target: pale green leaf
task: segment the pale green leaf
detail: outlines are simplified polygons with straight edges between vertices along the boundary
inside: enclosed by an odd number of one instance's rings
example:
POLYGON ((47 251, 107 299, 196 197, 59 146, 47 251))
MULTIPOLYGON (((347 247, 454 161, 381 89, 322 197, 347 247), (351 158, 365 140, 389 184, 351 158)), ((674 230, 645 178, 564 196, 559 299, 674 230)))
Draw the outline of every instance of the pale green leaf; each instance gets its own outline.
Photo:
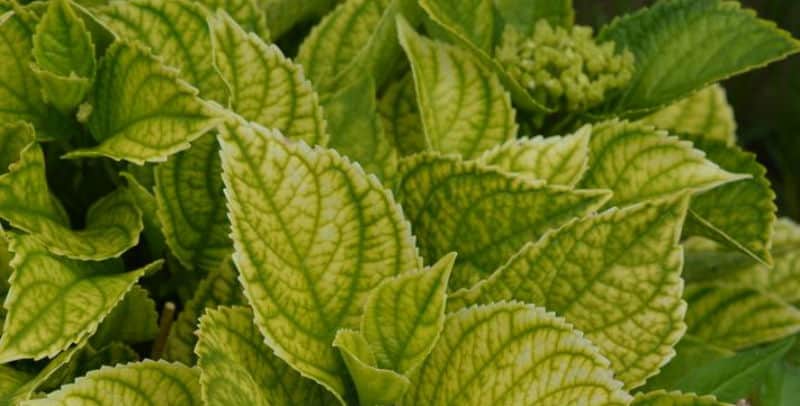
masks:
POLYGON ((547 230, 558 227, 574 218, 583 216, 598 209, 610 196, 605 190, 574 190, 561 186, 548 186, 539 181, 507 174, 474 162, 466 162, 455 157, 421 154, 402 163, 397 185, 397 197, 412 224, 423 258, 439 258, 450 252, 458 252, 458 258, 450 282, 450 290, 470 287, 488 276, 528 242, 538 240, 547 230))
POLYGON ((715 397, 709 395, 701 396, 693 394, 686 394, 679 392, 669 392, 661 390, 652 392, 637 394, 630 406, 725 406, 730 404, 717 401, 715 397))
POLYGON ((691 207, 685 234, 704 236, 741 251, 758 261, 768 265, 772 263, 770 248, 777 209, 774 201, 775 195, 766 176, 766 169, 756 160, 756 156, 736 146, 728 146, 724 142, 695 137, 690 137, 696 147, 704 151, 710 159, 724 169, 733 172, 749 174, 752 178, 727 184, 694 197, 691 207))
MULTIPOLYGON (((142 185, 134 174, 127 172, 123 172, 119 175, 126 180, 129 196, 142 213, 143 227, 143 236, 151 258, 155 258, 162 257, 166 251, 166 245, 160 221, 157 215, 157 203, 156 199, 148 188, 142 185)), ((136 165, 135 168, 143 168, 136 165)))
POLYGON ((10 165, 20 160, 21 151, 34 140, 35 136, 33 127, 29 123, 18 121, 20 122, 10 122, 0 125, 0 174, 5 174, 8 170, 10 165))
POLYGON ((310 21, 323 16, 341 0, 304 0, 300 2, 296 0, 260 0, 261 7, 265 10, 267 18, 267 25, 274 38, 279 38, 297 24, 303 22, 310 21))
POLYGON ((159 316, 156 309, 156 304, 149 296, 148 291, 135 284, 130 291, 125 295, 123 300, 118 304, 113 309, 98 327, 90 342, 95 348, 101 348, 114 341, 129 343, 139 343, 149 341, 155 338, 159 330, 158 321, 159 316))
POLYGON ((25 374, 23 375, 6 366, 0 366, 0 404, 7 405, 15 405, 30 398, 35 391, 53 377, 59 374, 64 367, 72 363, 77 354, 85 347, 81 344, 77 344, 62 352, 41 369, 35 376, 25 374))
POLYGON ((90 372, 84 377, 77 379, 75 383, 63 386, 59 391, 51 393, 45 398, 25 402, 24 406, 48 406, 84 404, 90 404, 98 406, 134 405, 166 405, 199 406, 203 405, 200 395, 199 371, 177 363, 171 364, 166 362, 146 360, 145 361, 103 368, 90 372))
POLYGON ((560 26, 569 27, 573 25, 575 13, 572 6, 572 0, 494 0, 493 2, 496 10, 503 23, 507 26, 511 26, 520 32, 527 34, 532 34, 537 21, 542 19, 547 20, 550 25, 554 27, 560 26))
POLYGON ((708 283, 688 285, 685 292, 685 299, 689 305, 686 318, 689 333, 712 345, 737 350, 772 341, 800 332, 800 311, 771 294, 749 287, 708 283))
POLYGON ((33 56, 36 65, 33 69, 42 88, 44 100, 52 104, 63 112, 68 113, 78 106, 85 97, 95 76, 96 65, 94 45, 89 31, 68 0, 50 0, 47 9, 37 26, 33 41, 33 56))
POLYGON ((714 84, 689 96, 642 119, 647 123, 674 133, 693 134, 699 137, 722 141, 729 145, 736 144, 736 125, 733 110, 727 100, 725 90, 720 84, 714 84))
POLYGON ((248 34, 229 17, 223 13, 210 21, 212 36, 214 63, 228 87, 231 95, 231 109, 246 120, 254 122, 268 128, 280 130, 286 137, 303 140, 310 145, 326 145, 329 139, 323 114, 318 98, 311 84, 304 76, 303 69, 284 56, 278 47, 266 44, 255 35, 248 34))
POLYGON ((738 2, 718 0, 671 0, 659 2, 655 5, 617 19, 603 29, 598 36, 599 42, 614 41, 619 49, 627 49, 634 54, 636 63, 634 74, 628 86, 609 106, 614 112, 630 112, 645 111, 666 105, 710 84, 783 58, 800 50, 800 44, 787 33, 776 28, 774 23, 758 19, 753 11, 742 9, 738 2))
POLYGON ((242 289, 237 280, 237 273, 231 261, 227 260, 201 281, 190 300, 186 303, 172 327, 167 341, 164 355, 166 359, 181 362, 188 365, 193 365, 197 359, 194 351, 197 337, 194 333, 198 327, 198 320, 207 308, 243 304, 245 300, 242 293, 242 289))
POLYGON ((117 160, 124 160, 137 164, 162 161, 171 155, 189 147, 190 143, 216 126, 220 122, 218 109, 198 97, 196 89, 179 79, 178 71, 163 64, 161 60, 139 45, 120 40, 114 43, 107 51, 100 64, 96 85, 90 93, 88 102, 92 109, 87 124, 90 131, 100 144, 91 148, 74 150, 64 157, 73 158, 105 156, 117 160))
POLYGON ((404 19, 398 19, 398 33, 401 44, 411 64, 420 112, 428 149, 445 153, 456 153, 468 159, 476 158, 483 152, 516 136, 517 129, 514 110, 508 95, 494 73, 485 69, 477 59, 467 52, 452 45, 428 39, 416 33, 404 19))
POLYGON ((428 355, 439 337, 444 321, 447 284, 456 258, 456 254, 449 254, 430 267, 419 271, 409 272, 383 282, 372 292, 365 305, 361 323, 361 331, 376 360, 376 366, 406 374, 418 366, 428 355))
POLYGON ((564 317, 592 341, 610 361, 617 378, 629 388, 640 386, 674 355, 673 347, 687 329, 682 320, 687 306, 682 300, 682 252, 679 239, 688 204, 686 195, 666 200, 630 206, 620 210, 615 209, 571 223, 533 243, 528 244, 490 277, 469 290, 455 293, 448 302, 448 309, 453 310, 472 304, 485 304, 505 300, 515 300, 540 305, 564 317))
POLYGON ((249 308, 239 307, 222 307, 215 310, 208 310, 200 320, 199 338, 195 351, 198 356, 198 363, 201 373, 200 381, 204 403, 210 406, 251 405, 256 406, 283 405, 315 405, 332 404, 332 396, 321 386, 303 377, 282 360, 274 355, 269 347, 263 342, 263 337, 253 323, 253 313, 249 308))
POLYGON ((590 126, 585 126, 572 135, 562 136, 524 138, 512 140, 483 153, 478 160, 487 165, 496 167, 504 171, 520 174, 545 181, 549 184, 557 185, 574 186, 580 181, 588 168, 589 154, 589 143, 592 131, 590 126))
POLYGON ((390 83, 384 91, 378 104, 378 108, 386 134, 393 142, 401 156, 409 155, 426 150, 426 140, 418 108, 412 74, 407 74, 400 80, 390 83))
POLYGON ((77 259, 90 260, 101 260, 118 256, 138 243, 139 234, 143 228, 142 215, 124 188, 118 189, 95 202, 88 210, 84 230, 74 230, 70 228, 59 202, 49 192, 45 171, 43 152, 38 144, 32 143, 21 152, 19 161, 11 166, 10 171, 0 177, 0 216, 6 220, 13 226, 30 233, 53 253, 77 259))
POLYGON ((412 379, 412 386, 403 400, 402 405, 536 405, 543 406, 584 405, 628 405, 631 397, 621 389, 621 383, 615 381, 607 361, 592 344, 562 319, 532 305, 502 302, 486 306, 473 307, 448 315, 442 335, 433 351, 412 379))
POLYGON ((621 206, 652 199, 657 199, 685 191, 697 193, 718 187, 723 184, 750 177, 748 174, 733 174, 724 170, 708 159, 702 151, 693 148, 691 143, 670 135, 666 132, 644 124, 624 121, 613 120, 594 125, 590 148, 589 168, 581 184, 585 187, 610 189, 615 193, 608 204, 612 206, 621 206))
POLYGON ((64 138, 70 134, 72 125, 54 108, 45 103, 39 83, 31 68, 30 62, 33 58, 33 37, 37 19, 33 14, 13 3, 11 11, 0 14, 0 60, 6 61, 0 65, 0 121, 5 122, 27 121, 35 127, 40 138, 45 139, 64 138))
POLYGON ((231 16, 233 20, 247 32, 252 32, 264 41, 270 41, 270 35, 269 28, 267 25, 266 11, 268 7, 262 6, 261 1, 255 0, 203 0, 198 1, 213 12, 221 9, 231 16))
POLYGON ((15 271, 11 279, 11 288, 4 304, 8 312, 0 342, 0 363, 27 358, 39 359, 53 356, 73 343, 79 342, 94 333, 98 326, 141 276, 161 267, 161 260, 131 272, 120 272, 123 266, 118 260, 99 262, 84 262, 53 256, 30 236, 14 235, 11 239, 10 250, 15 253, 12 265, 15 271))
POLYGON ((397 168, 397 152, 394 146, 385 133, 377 112, 375 84, 369 76, 359 79, 324 101, 325 111, 328 120, 331 137, 329 147, 335 149, 352 160, 359 163, 367 172, 376 174, 380 179, 391 179, 397 168))
POLYGON ((402 15, 412 21, 418 21, 421 15, 415 0, 346 0, 320 21, 302 43, 298 52, 297 61, 302 64, 310 79, 318 88, 325 92, 338 89, 365 75, 369 75, 374 78, 378 87, 389 77, 402 53, 398 44, 395 20, 397 16, 402 15))
POLYGON ((294 143, 274 133, 241 124, 237 125, 227 124, 222 136, 222 163, 235 249, 234 257, 246 295, 254 310, 256 323, 275 353, 303 374, 320 382, 340 398, 352 399, 346 384, 347 370, 331 345, 338 329, 357 327, 368 293, 383 280, 420 266, 410 229, 392 195, 373 177, 368 175, 332 150, 312 149, 301 143, 294 143))
POLYGON ((352 330, 344 329, 338 331, 333 342, 333 346, 338 348, 349 371, 357 391, 360 405, 369 406, 394 404, 400 400, 410 385, 409 378, 393 370, 378 368, 376 359, 364 337, 359 333, 352 330))

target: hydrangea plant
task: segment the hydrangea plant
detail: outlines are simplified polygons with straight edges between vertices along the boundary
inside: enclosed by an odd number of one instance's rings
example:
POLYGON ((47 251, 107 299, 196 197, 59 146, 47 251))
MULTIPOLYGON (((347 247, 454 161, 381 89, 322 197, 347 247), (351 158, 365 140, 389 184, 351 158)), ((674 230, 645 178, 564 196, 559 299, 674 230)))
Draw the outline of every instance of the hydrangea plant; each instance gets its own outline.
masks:
POLYGON ((3 225, 0 276, 0 403, 12 405, 554 405, 715 406, 747 399, 757 405, 798 405, 800 376, 794 337, 800 330, 800 225, 778 218, 764 168, 736 143, 734 118, 720 81, 799 52, 800 42, 754 13, 728 0, 662 0, 596 30, 576 25, 570 0, 96 0, 0 1, 0 216, 3 225))

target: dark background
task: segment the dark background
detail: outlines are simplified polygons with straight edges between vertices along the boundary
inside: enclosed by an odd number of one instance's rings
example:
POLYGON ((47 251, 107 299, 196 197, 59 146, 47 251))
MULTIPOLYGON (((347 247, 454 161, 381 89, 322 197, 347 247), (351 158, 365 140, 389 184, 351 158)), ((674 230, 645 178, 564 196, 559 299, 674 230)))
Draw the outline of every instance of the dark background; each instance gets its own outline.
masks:
MULTIPOLYGON (((800 221, 800 55, 795 55, 787 59, 764 68, 728 80, 723 83, 735 112, 738 128, 737 133, 740 144, 745 148, 758 154, 759 161, 767 167, 770 179, 777 194, 780 214, 800 221)), ((574 0, 576 11, 576 19, 579 24, 600 27, 615 16, 652 4, 654 0, 574 0)), ((755 9, 760 17, 774 21, 782 28, 791 32, 795 38, 800 38, 800 0, 740 0, 744 7, 755 9)))

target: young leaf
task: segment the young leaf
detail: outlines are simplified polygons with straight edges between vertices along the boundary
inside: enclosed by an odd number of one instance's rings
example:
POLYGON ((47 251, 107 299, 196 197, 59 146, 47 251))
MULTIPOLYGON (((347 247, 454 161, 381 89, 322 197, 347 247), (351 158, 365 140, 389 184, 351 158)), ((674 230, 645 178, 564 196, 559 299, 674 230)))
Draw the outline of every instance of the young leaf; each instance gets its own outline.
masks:
POLYGON ((137 343, 146 342, 154 339, 158 333, 158 314, 156 310, 156 304, 149 296, 148 291, 135 284, 121 302, 117 304, 99 326, 90 340, 91 345, 96 348, 102 348, 114 342, 137 343))
POLYGON ((194 350, 197 337, 194 333, 198 327, 198 320, 207 308, 244 304, 245 300, 242 293, 242 289, 237 280, 237 273, 231 261, 227 260, 200 282, 191 299, 185 305, 171 329, 165 348, 165 358, 172 361, 177 361, 189 365, 193 365, 197 359, 194 350))
POLYGON ((591 126, 584 126, 574 134, 566 136, 523 138, 510 141, 485 152, 480 157, 478 161, 487 165, 496 167, 505 171, 529 176, 535 179, 543 180, 553 185, 575 186, 581 179, 588 168, 589 154, 589 143, 591 136, 591 126))
POLYGON ((352 330, 343 329, 338 331, 333 342, 333 346, 338 348, 348 369, 357 391, 360 405, 377 405, 396 404, 408 389, 410 382, 406 376, 390 369, 384 369, 377 367, 377 361, 366 340, 361 334, 352 330))
POLYGON ((231 95, 231 109, 246 120, 254 122, 268 128, 280 130, 286 137, 303 140, 310 145, 327 145, 329 137, 317 95, 303 73, 303 69, 284 56, 277 46, 266 44, 255 35, 248 34, 228 16, 223 13, 210 20, 213 47, 214 63, 228 87, 231 95))
POLYGON ((742 287, 729 285, 705 283, 688 285, 685 292, 685 300, 690 304, 685 318, 689 333, 712 345, 737 350, 772 341, 795 334, 800 331, 800 311, 770 294, 759 291, 750 287, 742 287))
POLYGON ((412 74, 407 74, 403 78, 388 85, 379 101, 378 107, 386 134, 390 138, 401 156, 410 155, 427 149, 426 139, 418 109, 412 74))
POLYGON ((682 320, 687 307, 681 298, 683 282, 680 278, 682 259, 679 239, 688 204, 686 195, 666 200, 630 206, 620 210, 615 209, 571 223, 556 231, 548 234, 536 243, 530 243, 490 277, 469 290, 456 293, 447 304, 453 310, 472 304, 485 304, 505 300, 514 300, 541 305, 563 316, 595 344, 610 361, 617 378, 630 389, 641 385, 675 354, 673 348, 687 328, 682 320))
POLYGON ((708 158, 726 170, 748 174, 753 178, 730 183, 698 195, 693 199, 685 234, 704 236, 743 252, 763 264, 770 265, 772 260, 769 248, 771 243, 777 208, 774 203, 775 195, 766 176, 766 169, 756 160, 756 156, 735 146, 728 146, 724 142, 695 137, 690 137, 696 146, 707 154, 708 158))
POLYGON ((163 161, 169 156, 189 147, 190 143, 219 124, 219 110, 197 97, 197 90, 179 79, 177 71, 162 64, 160 60, 140 45, 120 40, 114 43, 107 51, 99 67, 97 82, 89 97, 89 105, 93 106, 88 121, 88 128, 100 144, 91 148, 75 150, 67 154, 65 158, 77 158, 103 156, 118 160, 124 160, 137 164, 163 161))
POLYGON ((77 379, 73 384, 65 385, 59 390, 50 394, 45 398, 27 402, 26 406, 63 406, 88 403, 99 406, 129 405, 140 404, 200 406, 204 405, 200 396, 199 371, 177 363, 173 364, 161 361, 145 361, 103 368, 88 373, 85 377, 77 379))
POLYGON ((94 78, 96 66, 95 51, 91 36, 83 21, 77 14, 68 0, 53 0, 48 2, 48 8, 36 28, 36 33, 33 38, 33 56, 36 63, 33 69, 42 87, 44 100, 55 106, 67 115, 83 101, 94 78))
POLYGON ((738 2, 715 0, 670 0, 660 2, 653 6, 615 20, 601 31, 598 37, 600 41, 614 41, 619 49, 627 49, 635 55, 636 69, 628 87, 609 106, 613 112, 624 113, 645 111, 667 105, 710 84, 784 58, 800 50, 800 43, 784 31, 777 29, 773 23, 758 19, 753 11, 743 10, 738 2))
POLYGON ((675 384, 674 388, 685 392, 704 393, 714 395, 721 401, 728 402, 735 402, 747 396, 761 381, 775 362, 781 359, 792 346, 794 342, 794 338, 778 342, 767 347, 750 350, 697 367, 690 371, 679 381, 675 384))
POLYGON ((411 64, 420 112, 428 149, 445 153, 456 153, 468 159, 475 158, 492 147, 515 137, 517 130, 514 111, 509 97, 494 73, 485 69, 472 55, 454 46, 428 39, 416 33, 404 19, 398 19, 398 33, 401 44, 411 64))
POLYGON ((161 267, 161 260, 134 271, 121 273, 122 264, 114 260, 103 262, 82 262, 53 256, 30 236, 12 235, 10 248, 15 254, 12 264, 15 270, 11 280, 11 288, 4 304, 8 312, 0 342, 0 363, 27 358, 39 359, 53 356, 73 343, 77 343, 94 333, 100 323, 123 298, 125 294, 141 276, 161 267))
POLYGON ((317 380, 340 398, 352 398, 352 393, 346 393, 346 369, 331 344, 338 329, 356 327, 369 292, 383 280, 420 266, 410 229, 394 199, 378 182, 332 150, 311 149, 302 143, 293 143, 275 133, 242 124, 229 123, 221 134, 223 171, 235 249, 234 257, 247 298, 254 310, 256 323, 269 345, 277 355, 303 374, 317 380))
POLYGON ((362 165, 367 172, 376 174, 380 179, 390 179, 397 170, 397 151, 386 135, 378 115, 375 96, 376 92, 374 83, 368 76, 354 82, 337 93, 324 101, 325 111, 330 128, 331 138, 329 146, 362 165))
POLYGON ((714 396, 700 396, 693 394, 686 394, 679 392, 667 392, 662 390, 653 392, 643 393, 637 394, 630 406, 725 406, 729 404, 717 401, 714 396))
POLYGON ((448 315, 442 335, 433 351, 414 376, 410 390, 402 401, 401 405, 446 404, 470 405, 521 404, 549 406, 576 404, 595 405, 628 405, 631 397, 621 389, 621 383, 615 381, 607 361, 590 342, 563 320, 532 305, 500 302, 486 306, 473 307, 448 315))
POLYGON ((677 193, 688 191, 696 193, 715 188, 723 184, 750 177, 747 175, 738 175, 727 172, 706 158, 702 152, 693 148, 691 143, 669 135, 665 132, 644 124, 613 120, 594 126, 590 147, 589 168, 581 184, 585 188, 609 188, 615 193, 607 205, 614 206, 623 206, 647 200, 661 198, 677 193))
POLYGON ((208 310, 200 320, 199 338, 195 351, 198 356, 198 365, 200 369, 200 383, 205 404, 212 406, 245 405, 316 405, 333 404, 332 396, 321 386, 303 377, 282 360, 274 355, 269 347, 263 341, 263 337, 253 323, 253 313, 249 308, 239 307, 221 307, 215 310, 208 310))
POLYGON ((690 96, 683 99, 642 119, 646 123, 674 133, 685 134, 693 134, 698 137, 722 141, 728 145, 734 145, 736 141, 736 125, 733 110, 727 100, 725 90, 720 84, 714 84, 703 89, 690 96))
POLYGON ((455 254, 449 254, 427 269, 406 273, 383 282, 372 292, 365 305, 361 323, 361 330, 378 367, 393 370, 405 374, 417 367, 428 355, 439 337, 444 321, 447 284, 456 258, 455 254))
POLYGON ((76 259, 87 260, 102 260, 118 256, 138 243, 139 235, 143 227, 142 214, 130 198, 126 189, 118 189, 94 203, 87 213, 86 217, 85 228, 81 230, 72 230, 58 201, 50 194, 45 174, 44 155, 39 145, 33 142, 21 152, 19 161, 11 166, 10 171, 0 177, 0 216, 6 220, 13 226, 30 233, 46 247, 50 252, 76 259))
POLYGON ((559 227, 573 218, 583 216, 599 208, 610 197, 605 190, 574 190, 560 186, 548 186, 539 181, 510 175, 474 162, 464 162, 457 158, 428 154, 423 154, 402 163, 396 187, 398 199, 412 224, 419 241, 420 252, 424 258, 439 258, 450 252, 458 252, 458 259, 450 281, 450 291, 469 287, 488 276, 528 242, 537 240, 549 229, 559 227))
POLYGON ((262 6, 257 0, 201 0, 200 3, 207 7, 212 13, 221 10, 225 11, 245 31, 249 33, 253 33, 264 41, 270 41, 270 34, 266 12, 270 8, 262 6))
POLYGON ((525 34, 531 34, 535 26, 536 22, 542 19, 547 20, 550 25, 554 27, 560 26, 569 27, 573 25, 575 13, 572 6, 572 0, 494 0, 493 4, 502 22, 507 26, 511 26, 525 34))

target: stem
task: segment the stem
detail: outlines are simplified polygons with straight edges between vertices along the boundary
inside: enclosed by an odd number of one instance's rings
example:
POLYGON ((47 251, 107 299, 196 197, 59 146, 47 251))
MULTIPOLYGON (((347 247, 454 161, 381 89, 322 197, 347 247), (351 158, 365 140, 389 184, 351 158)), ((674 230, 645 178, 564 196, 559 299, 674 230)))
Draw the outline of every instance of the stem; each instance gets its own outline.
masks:
POLYGON ((151 358, 155 360, 161 359, 166 345, 166 343, 174 318, 176 307, 174 303, 170 301, 171 302, 166 302, 162 310, 159 323, 159 332, 153 344, 151 352, 151 358))

